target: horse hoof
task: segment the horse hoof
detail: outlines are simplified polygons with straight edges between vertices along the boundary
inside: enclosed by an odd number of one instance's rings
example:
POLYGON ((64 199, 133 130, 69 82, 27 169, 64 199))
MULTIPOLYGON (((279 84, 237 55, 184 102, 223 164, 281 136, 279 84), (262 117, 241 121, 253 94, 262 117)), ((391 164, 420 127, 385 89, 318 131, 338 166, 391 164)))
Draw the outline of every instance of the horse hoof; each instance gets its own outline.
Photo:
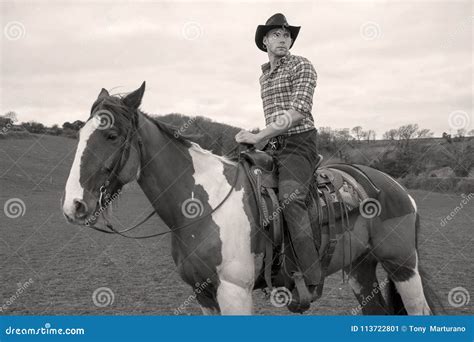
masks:
POLYGON ((310 308, 310 305, 304 306, 303 306, 298 302, 292 301, 287 307, 289 311, 293 313, 297 313, 302 314, 310 308))
POLYGON ((302 314, 310 308, 310 303, 303 305, 300 303, 298 294, 296 289, 295 288, 292 292, 292 299, 288 305, 287 307, 290 312, 294 313, 298 313, 302 314))

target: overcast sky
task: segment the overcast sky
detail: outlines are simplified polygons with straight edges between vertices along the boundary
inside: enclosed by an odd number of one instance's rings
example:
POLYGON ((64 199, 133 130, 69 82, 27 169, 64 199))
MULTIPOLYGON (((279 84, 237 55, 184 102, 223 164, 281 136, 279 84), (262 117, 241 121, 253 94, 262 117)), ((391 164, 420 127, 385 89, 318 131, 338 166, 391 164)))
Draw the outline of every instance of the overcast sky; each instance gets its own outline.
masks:
POLYGON ((1 115, 11 110, 16 112, 20 121, 34 120, 48 124, 87 119, 91 105, 102 87, 115 92, 126 92, 136 89, 145 79, 148 84, 141 109, 152 114, 178 113, 207 116, 215 120, 246 128, 263 127, 264 123, 258 79, 261 72, 260 65, 267 61, 267 56, 254 45, 255 26, 263 23, 275 12, 284 12, 290 24, 303 26, 291 52, 312 60, 318 74, 318 84, 314 100, 313 113, 317 127, 350 128, 358 125, 376 131, 379 138, 385 130, 409 123, 418 123, 421 127, 431 129, 437 135, 461 127, 473 129, 472 74, 472 34, 473 14, 471 1, 277 1, 210 1, 206 2, 130 1, 1 1, 1 115))

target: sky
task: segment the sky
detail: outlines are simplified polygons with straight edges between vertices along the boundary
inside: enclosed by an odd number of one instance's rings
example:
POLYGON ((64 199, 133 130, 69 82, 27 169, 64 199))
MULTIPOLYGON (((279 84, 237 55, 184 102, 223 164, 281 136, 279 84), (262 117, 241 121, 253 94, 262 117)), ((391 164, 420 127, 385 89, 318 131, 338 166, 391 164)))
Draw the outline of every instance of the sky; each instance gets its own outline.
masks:
POLYGON ((1 52, 0 115, 13 110, 21 121, 35 120, 49 125, 88 118, 91 106, 103 86, 114 94, 136 90, 144 80, 147 86, 141 109, 145 112, 158 115, 172 113, 205 116, 217 121, 249 129, 265 127, 258 79, 261 72, 260 65, 268 61, 268 56, 256 48, 254 41, 255 29, 274 13, 283 12, 291 25, 301 26, 301 31, 290 53, 310 59, 318 74, 318 84, 314 95, 313 114, 316 127, 349 128, 357 126, 376 131, 379 139, 386 130, 410 123, 430 129, 438 136, 443 132, 455 133, 457 128, 473 129, 473 86, 472 35, 473 13, 471 1, 354 1, 173 1, 34 1, 8 1, 0 0, 1 52))

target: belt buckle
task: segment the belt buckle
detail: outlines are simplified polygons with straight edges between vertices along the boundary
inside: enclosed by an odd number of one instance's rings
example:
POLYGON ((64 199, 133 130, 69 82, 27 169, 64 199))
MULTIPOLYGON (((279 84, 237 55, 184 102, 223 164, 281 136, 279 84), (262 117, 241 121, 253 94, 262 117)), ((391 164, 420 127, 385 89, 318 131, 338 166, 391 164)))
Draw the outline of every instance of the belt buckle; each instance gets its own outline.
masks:
POLYGON ((268 141, 268 145, 269 144, 271 149, 274 151, 276 151, 278 148, 278 139, 274 138, 272 138, 268 141))
POLYGON ((271 149, 271 150, 275 151, 283 147, 284 137, 283 135, 279 135, 270 139, 268 142, 268 144, 271 149))

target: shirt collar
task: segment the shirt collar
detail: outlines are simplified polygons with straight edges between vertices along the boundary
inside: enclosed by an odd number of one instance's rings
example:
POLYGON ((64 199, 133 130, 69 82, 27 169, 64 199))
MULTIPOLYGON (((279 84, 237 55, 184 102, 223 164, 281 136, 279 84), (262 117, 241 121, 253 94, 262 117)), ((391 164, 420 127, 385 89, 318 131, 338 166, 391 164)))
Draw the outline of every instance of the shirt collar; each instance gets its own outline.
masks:
MULTIPOLYGON (((277 67, 282 64, 286 63, 291 55, 289 51, 288 52, 288 53, 277 61, 276 67, 277 67)), ((270 70, 270 62, 267 62, 261 66, 262 71, 265 72, 269 70, 270 70)))

